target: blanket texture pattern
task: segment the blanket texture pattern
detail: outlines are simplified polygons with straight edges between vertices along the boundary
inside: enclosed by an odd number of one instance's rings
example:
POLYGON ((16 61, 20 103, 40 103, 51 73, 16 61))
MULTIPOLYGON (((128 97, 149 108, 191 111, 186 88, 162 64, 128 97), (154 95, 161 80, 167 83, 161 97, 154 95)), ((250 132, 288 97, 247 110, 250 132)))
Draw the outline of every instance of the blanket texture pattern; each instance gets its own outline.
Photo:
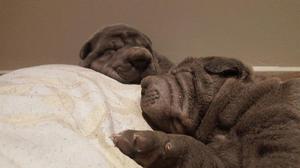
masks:
POLYGON ((43 167, 48 168, 111 168, 130 167, 134 168, 139 167, 136 163, 121 153, 113 144, 109 137, 114 133, 127 129, 146 130, 151 130, 142 117, 140 106, 140 86, 136 85, 124 85, 112 79, 92 70, 70 65, 44 65, 35 67, 27 68, 15 71, 0 77, 0 167, 11 168, 39 168, 43 167))

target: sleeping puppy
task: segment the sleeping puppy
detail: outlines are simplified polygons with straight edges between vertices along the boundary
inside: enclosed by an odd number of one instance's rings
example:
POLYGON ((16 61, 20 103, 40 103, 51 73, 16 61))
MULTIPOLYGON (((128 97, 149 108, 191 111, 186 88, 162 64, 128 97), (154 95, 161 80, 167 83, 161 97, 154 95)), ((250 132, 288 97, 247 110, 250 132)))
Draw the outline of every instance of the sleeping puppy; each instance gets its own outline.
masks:
POLYGON ((160 74, 167 72, 173 64, 165 57, 159 54, 152 49, 152 41, 144 34, 135 29, 125 25, 114 25, 106 27, 97 33, 85 43, 80 52, 80 56, 81 60, 80 65, 97 71, 117 80, 122 83, 131 84, 139 84, 143 78, 149 75, 160 74))
POLYGON ((127 155, 144 167, 151 168, 163 168, 167 167, 186 168, 245 168, 286 167, 293 168, 300 167, 300 79, 295 79, 282 82, 277 79, 254 80, 251 70, 238 60, 219 57, 209 57, 205 58, 193 58, 187 59, 164 75, 150 76, 142 80, 142 96, 141 105, 144 117, 153 128, 161 131, 139 131, 129 130, 113 136, 113 141, 120 151, 127 155))

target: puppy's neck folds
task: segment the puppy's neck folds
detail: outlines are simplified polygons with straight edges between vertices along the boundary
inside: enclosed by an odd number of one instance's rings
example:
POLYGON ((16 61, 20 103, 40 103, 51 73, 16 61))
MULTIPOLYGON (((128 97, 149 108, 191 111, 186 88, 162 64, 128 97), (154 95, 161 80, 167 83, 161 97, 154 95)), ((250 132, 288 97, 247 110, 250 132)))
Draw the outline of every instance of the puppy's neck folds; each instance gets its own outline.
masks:
POLYGON ((270 92, 278 89, 280 85, 279 81, 275 79, 268 80, 256 83, 251 81, 245 83, 237 79, 231 78, 226 80, 213 99, 205 115, 202 120, 200 125, 195 133, 195 137, 205 143, 208 143, 213 135, 215 129, 218 127, 223 130, 230 130, 236 123, 239 118, 252 106, 262 97, 270 92))

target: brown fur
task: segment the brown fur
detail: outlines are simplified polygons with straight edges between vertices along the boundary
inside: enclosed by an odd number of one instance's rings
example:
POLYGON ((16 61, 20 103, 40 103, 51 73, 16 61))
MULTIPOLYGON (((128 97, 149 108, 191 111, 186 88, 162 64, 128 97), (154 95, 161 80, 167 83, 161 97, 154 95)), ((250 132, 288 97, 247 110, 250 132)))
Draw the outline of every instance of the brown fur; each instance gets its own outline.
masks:
POLYGON ((250 69, 237 60, 218 57, 207 57, 209 58, 188 59, 171 70, 168 74, 148 77, 142 81, 143 92, 141 104, 145 118, 154 129, 166 132, 154 131, 125 131, 114 137, 114 142, 119 149, 144 167, 155 168, 175 167, 180 168, 263 168, 267 167, 276 168, 300 168, 300 79, 294 79, 283 82, 276 79, 255 80, 250 69), (139 148, 140 144, 145 145, 139 148))
POLYGON ((112 26, 108 26, 98 32, 90 39, 85 43, 81 50, 80 55, 81 60, 80 65, 95 70, 117 80, 122 83, 137 84, 141 83, 141 79, 149 75, 159 74, 167 72, 173 64, 169 60, 152 49, 152 42, 146 35, 133 28, 126 25, 114 25, 112 26))

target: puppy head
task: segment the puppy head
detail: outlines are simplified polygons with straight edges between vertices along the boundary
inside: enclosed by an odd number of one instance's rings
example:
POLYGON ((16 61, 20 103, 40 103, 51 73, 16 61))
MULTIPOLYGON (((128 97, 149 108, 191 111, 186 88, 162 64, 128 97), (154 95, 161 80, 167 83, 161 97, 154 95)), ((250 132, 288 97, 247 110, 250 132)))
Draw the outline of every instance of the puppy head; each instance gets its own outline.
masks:
POLYGON ((234 59, 218 57, 209 57, 205 58, 189 58, 185 60, 177 66, 173 68, 166 74, 147 77, 141 81, 142 89, 142 94, 141 105, 144 117, 153 129, 160 130, 170 133, 177 133, 193 135, 200 124, 210 104, 223 84, 227 79, 234 78, 242 82, 246 82, 251 80, 251 72, 246 66, 239 61, 234 59))
POLYGON ((84 67, 90 68, 106 75, 119 81, 123 83, 131 83, 136 84, 140 83, 141 79, 148 75, 155 74, 159 73, 158 62, 159 61, 154 55, 152 48, 150 39, 144 34, 135 29, 125 25, 113 25, 105 28, 98 32, 89 40, 85 43, 80 52, 80 56, 81 60, 80 65, 84 67))

